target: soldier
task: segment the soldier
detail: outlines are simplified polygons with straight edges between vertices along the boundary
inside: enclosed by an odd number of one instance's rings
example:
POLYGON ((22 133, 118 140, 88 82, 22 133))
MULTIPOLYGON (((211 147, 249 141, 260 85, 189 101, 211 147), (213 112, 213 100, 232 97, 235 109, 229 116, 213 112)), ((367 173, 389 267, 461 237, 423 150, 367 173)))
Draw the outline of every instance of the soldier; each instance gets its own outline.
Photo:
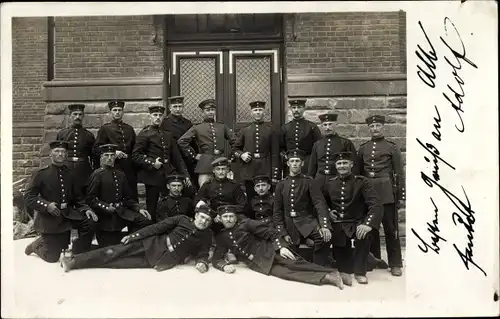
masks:
POLYGON ((93 229, 98 218, 85 202, 81 189, 75 182, 76 177, 72 173, 64 164, 67 154, 68 142, 55 140, 50 143, 50 150, 51 164, 40 169, 33 173, 31 181, 25 192, 25 200, 27 207, 35 210, 34 221, 34 228, 41 236, 28 245, 25 250, 26 255, 34 253, 47 262, 52 263, 59 261, 61 252, 67 248, 70 243, 70 233, 72 228, 77 229, 79 233, 78 239, 73 242, 72 251, 77 254, 91 249, 91 244, 94 234, 93 229))
MULTIPOLYGON (((404 183, 405 179, 400 149, 394 142, 389 140, 384 137, 383 132, 385 117, 378 115, 367 117, 366 121, 372 136, 371 140, 361 145, 358 152, 359 161, 363 164, 361 171, 362 175, 368 177, 378 195, 378 197, 383 206, 384 212, 382 222, 385 236, 389 266, 393 276, 402 276, 402 258, 400 242, 397 231, 398 226, 397 217, 397 206, 399 198, 399 204, 404 205, 405 196, 404 183)), ((373 235, 372 252, 376 258, 381 258, 379 233, 378 232, 373 235)))
POLYGON ((252 178, 257 175, 266 175, 272 178, 272 183, 277 184, 279 177, 279 134, 273 128, 271 123, 264 123, 263 121, 265 102, 259 101, 250 102, 251 114, 254 122, 241 129, 237 135, 234 147, 235 151, 234 153, 235 157, 241 159, 241 163, 239 171, 240 177, 244 184, 248 200, 250 204, 253 197, 255 196, 254 185, 252 178))
POLYGON ((107 144, 114 144, 118 146, 114 167, 122 171, 125 175, 128 182, 130 191, 132 192, 132 196, 136 201, 138 200, 137 187, 137 175, 132 158, 132 153, 136 140, 136 134, 133 127, 123 121, 124 110, 125 102, 118 100, 108 102, 108 107, 110 111, 111 122, 105 124, 98 130, 95 144, 94 145, 94 154, 98 157, 100 157, 100 146, 107 144))
MULTIPOLYGON (((319 114, 319 118, 322 123, 322 126, 324 130, 324 136, 314 144, 311 155, 307 175, 314 177, 322 189, 329 178, 334 176, 337 174, 333 157, 334 154, 345 151, 356 153, 356 149, 353 143, 349 139, 342 137, 335 132, 335 124, 339 115, 333 113, 319 114)), ((358 173, 355 170, 354 173, 358 173)))
POLYGON ((139 204, 135 199, 130 191, 128 182, 124 172, 115 168, 114 163, 118 153, 118 146, 113 144, 100 145, 101 163, 101 167, 93 172, 89 179, 87 190, 87 203, 97 214, 99 218, 96 233, 96 238, 100 247, 104 247, 119 244, 123 236, 122 229, 126 227, 131 232, 152 224, 151 217, 147 211, 140 208, 139 204))
POLYGON ((335 153, 335 165, 338 175, 330 179, 325 187, 332 206, 331 215, 333 227, 333 236, 332 240, 334 256, 343 281, 348 286, 352 285, 352 273, 360 285, 369 283, 366 276, 367 268, 367 259, 369 255, 371 230, 379 228, 382 218, 382 207, 376 193, 369 180, 362 176, 355 176, 352 172, 354 155, 350 152, 335 153))
POLYGON ((165 115, 165 108, 162 106, 151 106, 149 108, 151 125, 147 126, 138 134, 133 152, 132 157, 137 166, 139 166, 138 177, 139 182, 144 183, 146 188, 146 201, 147 209, 154 222, 157 222, 156 213, 160 192, 166 192, 166 177, 174 172, 183 175, 185 178, 186 185, 191 186, 189 175, 187 169, 172 133, 165 131, 159 127, 165 115))
POLYGON ((178 144, 185 155, 197 161, 195 173, 199 174, 198 179, 200 189, 202 185, 212 178, 212 169, 211 162, 216 158, 225 154, 225 142, 227 139, 232 149, 234 146, 235 136, 231 129, 224 124, 215 122, 216 107, 215 100, 209 99, 201 102, 199 106, 203 113, 203 122, 192 127, 178 140, 178 144), (200 152, 199 154, 189 145, 193 142, 196 143, 200 152))
MULTIPOLYGON (((175 140, 179 140, 193 125, 191 121, 183 116, 184 108, 184 96, 173 96, 168 98, 168 105, 169 113, 164 119, 161 125, 163 129, 172 133, 175 140)), ((187 166, 188 171, 195 190, 199 188, 196 175, 194 172, 194 168, 197 162, 183 153, 183 158, 187 166)), ((197 147, 195 143, 191 143, 191 145, 197 153, 197 147)), ((194 196, 194 192, 192 195, 194 196)))
POLYGON ((273 218, 274 224, 284 237, 286 241, 297 249, 302 239, 310 238, 314 241, 313 248, 313 262, 322 266, 327 266, 329 263, 329 243, 331 236, 328 214, 328 207, 318 185, 314 182, 312 178, 301 173, 301 170, 304 164, 305 153, 300 150, 291 150, 287 153, 289 172, 289 176, 277 184, 275 194, 275 201, 273 209, 273 218))
POLYGON ((160 199, 158 206, 157 213, 157 220, 160 221, 169 217, 180 215, 185 215, 189 217, 193 217, 194 213, 194 206, 193 199, 187 196, 183 195, 184 181, 184 177, 181 175, 171 175, 167 177, 167 183, 168 195, 160 199))
POLYGON ((209 271, 208 253, 212 240, 212 233, 209 227, 214 214, 207 206, 198 208, 194 219, 183 215, 170 217, 160 222, 141 229, 133 234, 124 237, 121 244, 98 249, 85 253, 62 258, 61 263, 65 272, 75 269, 90 268, 153 268, 158 271, 168 270, 184 262, 187 257, 192 256, 196 258, 195 267, 201 274, 209 271))
POLYGON ((95 136, 89 131, 81 126, 84 116, 85 105, 81 104, 71 104, 68 106, 69 112, 69 117, 70 127, 60 130, 57 135, 56 140, 62 140, 68 142, 68 146, 66 162, 66 166, 71 170, 78 188, 79 186, 82 194, 85 194, 85 185, 89 177, 93 170, 100 167, 93 154, 93 147, 95 143, 95 136))
POLYGON ((250 217, 254 219, 259 220, 263 223, 273 227, 273 219, 272 221, 274 197, 270 192, 271 188, 271 179, 266 175, 258 175, 253 178, 254 188, 256 195, 251 201, 250 205, 252 213, 250 217))
POLYGON ((314 123, 305 119, 304 116, 306 100, 302 99, 289 99, 290 108, 292 112, 293 119, 282 127, 280 135, 280 153, 285 162, 287 161, 286 152, 290 150, 299 149, 305 153, 304 161, 304 165, 302 169, 302 173, 306 174, 308 169, 310 157, 314 143, 322 138, 321 132, 318 126, 314 123))
POLYGON ((222 257, 230 248, 252 270, 264 274, 288 280, 317 285, 329 284, 343 289, 342 281, 337 270, 320 266, 306 261, 292 251, 281 237, 280 232, 258 221, 250 219, 238 220, 234 206, 228 205, 219 207, 218 213, 225 228, 216 236, 216 249, 212 261, 214 268, 227 273, 233 273, 237 270, 222 257))

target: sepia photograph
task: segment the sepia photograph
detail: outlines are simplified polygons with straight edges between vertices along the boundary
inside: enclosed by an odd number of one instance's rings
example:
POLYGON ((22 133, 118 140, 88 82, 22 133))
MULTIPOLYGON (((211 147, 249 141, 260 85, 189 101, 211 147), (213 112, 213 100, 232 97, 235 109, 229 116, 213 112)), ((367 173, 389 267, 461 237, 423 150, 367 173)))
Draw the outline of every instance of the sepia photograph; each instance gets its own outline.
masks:
MULTIPOLYGON (((406 301, 408 273, 406 199, 407 181, 408 57, 407 38, 408 11, 396 6, 374 10, 307 10, 211 12, 169 13, 168 3, 157 13, 98 14, 17 16, 11 18, 12 70, 12 230, 15 285, 11 291, 18 317, 182 317, 201 317, 216 317, 223 312, 204 312, 196 303, 236 305, 261 302, 275 308, 281 303, 389 303, 406 301)), ((413 230, 414 249, 426 241, 413 230)), ((243 311, 232 316, 252 316, 243 311)))

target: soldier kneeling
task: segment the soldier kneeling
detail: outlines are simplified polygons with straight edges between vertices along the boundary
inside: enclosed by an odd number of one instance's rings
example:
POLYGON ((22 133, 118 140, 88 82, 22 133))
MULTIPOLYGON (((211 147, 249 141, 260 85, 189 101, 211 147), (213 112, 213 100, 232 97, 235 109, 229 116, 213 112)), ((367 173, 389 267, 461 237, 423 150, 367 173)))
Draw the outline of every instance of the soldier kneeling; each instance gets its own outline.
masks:
POLYGON ((329 284, 343 289, 342 280, 337 270, 310 263, 291 251, 278 231, 266 225, 260 221, 249 219, 238 220, 235 207, 231 205, 224 205, 217 210, 224 228, 216 237, 216 248, 212 261, 213 266, 217 269, 229 273, 234 273, 236 269, 224 259, 225 253, 230 249, 235 253, 238 259, 243 261, 251 270, 287 280, 317 285, 329 284))
POLYGON ((187 257, 192 256, 196 259, 196 269, 202 273, 208 271, 208 254, 212 241, 212 232, 209 228, 215 213, 206 206, 202 206, 197 209, 194 219, 183 215, 179 215, 167 218, 162 221, 144 228, 130 235, 123 237, 121 244, 98 249, 84 253, 62 258, 61 263, 66 273, 72 269, 93 268, 153 268, 159 271, 170 269, 182 263, 187 257))

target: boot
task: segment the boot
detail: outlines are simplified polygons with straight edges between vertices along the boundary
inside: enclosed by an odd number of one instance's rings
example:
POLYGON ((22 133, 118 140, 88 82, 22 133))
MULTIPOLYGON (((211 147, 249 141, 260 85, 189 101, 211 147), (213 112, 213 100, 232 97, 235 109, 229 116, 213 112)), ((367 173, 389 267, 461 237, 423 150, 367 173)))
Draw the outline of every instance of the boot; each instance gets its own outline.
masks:
POLYGON ((347 285, 348 286, 352 286, 353 282, 352 275, 350 274, 341 272, 340 275, 342 279, 343 284, 347 285))
POLYGON ((321 281, 321 283, 325 284, 329 284, 335 286, 336 286, 340 289, 343 290, 343 282, 341 277, 339 273, 337 272, 331 272, 327 274, 326 274, 321 281))
POLYGON ((401 267, 391 267, 391 274, 394 276, 402 276, 402 272, 401 267))
POLYGON ((355 275, 355 278, 359 284, 368 284, 368 280, 366 276, 360 275, 355 275))
POLYGON ((75 262, 74 258, 68 257, 62 257, 61 260, 61 265, 63 268, 65 272, 69 272, 70 270, 74 268, 75 264, 75 262))
POLYGON ((238 264, 238 261, 236 257, 232 252, 228 252, 226 256, 226 259, 229 264, 238 264))
POLYGON ((25 253, 27 256, 31 255, 34 251, 33 245, 33 241, 32 243, 28 244, 25 249, 25 253))

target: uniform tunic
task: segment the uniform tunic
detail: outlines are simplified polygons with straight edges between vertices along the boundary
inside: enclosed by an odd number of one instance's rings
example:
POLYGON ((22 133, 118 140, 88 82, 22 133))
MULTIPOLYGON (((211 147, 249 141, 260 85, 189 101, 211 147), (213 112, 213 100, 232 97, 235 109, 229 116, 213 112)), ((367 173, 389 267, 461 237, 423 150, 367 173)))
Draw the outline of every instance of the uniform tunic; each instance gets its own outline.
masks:
POLYGON ((277 184, 275 194, 275 200, 273 210, 273 218, 274 224, 283 235, 289 235, 295 244, 299 244, 300 236, 307 238, 318 226, 321 228, 330 228, 327 205, 319 187, 309 176, 301 174, 295 176, 289 176, 277 184))
POLYGON ((158 271, 170 269, 184 261, 187 256, 194 256, 197 263, 203 263, 208 266, 208 256, 212 241, 213 234, 209 228, 204 230, 199 230, 195 227, 194 219, 183 215, 177 215, 141 229, 133 233, 129 243, 126 245, 120 244, 91 251, 87 253, 73 256, 75 263, 75 268, 147 268, 152 267, 158 271), (167 244, 167 236, 169 240, 167 244))
POLYGON ((235 136, 231 129, 224 124, 214 122, 213 119, 205 119, 202 123, 195 125, 188 130, 177 142, 180 148, 184 153, 188 157, 195 161, 197 153, 190 144, 193 142, 197 144, 201 157, 197 162, 195 169, 195 173, 200 174, 212 174, 212 168, 211 163, 217 156, 224 156, 225 152, 225 145, 226 139, 229 143, 232 150, 233 146, 234 148, 235 136))
POLYGON ((236 205, 236 214, 243 214, 244 212, 246 201, 246 196, 240 185, 228 179, 220 180, 214 179, 205 183, 200 189, 198 193, 195 197, 195 203, 201 200, 209 204, 212 210, 216 210, 223 205, 236 205))
POLYGON ((251 201, 251 209, 254 216, 250 216, 255 219, 259 220, 272 226, 273 224, 272 218, 273 216, 273 212, 274 196, 269 193, 268 194, 255 196, 251 201))
POLYGON ((185 215, 190 217, 194 217, 194 206, 193 199, 189 197, 183 196, 175 197, 168 195, 161 199, 158 205, 157 214, 157 220, 160 221, 167 218, 178 215, 185 215))
POLYGON ((280 172, 279 169, 279 134, 273 128, 271 123, 265 123, 261 121, 255 122, 241 129, 236 136, 236 141, 234 145, 235 150, 234 154, 238 159, 244 152, 249 152, 252 157, 251 161, 247 163, 240 159, 240 176, 241 180, 252 180, 253 177, 259 175, 266 175, 273 179, 279 179, 280 172))
POLYGON ((187 169, 176 142, 172 134, 158 127, 152 126, 146 126, 137 136, 135 147, 134 146, 132 157, 137 166, 139 166, 138 177, 139 182, 149 185, 157 186, 164 188, 166 184, 166 177, 174 172, 188 177, 187 169), (153 167, 157 157, 163 165, 158 170, 153 167))
POLYGON ((295 149, 300 149, 306 153, 305 162, 302 171, 303 173, 307 173, 309 162, 309 158, 311 154, 314 143, 321 139, 322 135, 318 126, 314 123, 304 118, 298 120, 294 119, 284 125, 281 130, 280 137, 280 148, 281 152, 284 152, 295 149))
POLYGON ((95 137, 91 132, 79 125, 75 125, 65 128, 58 132, 56 140, 62 140, 68 142, 66 166, 71 169, 78 187, 81 187, 84 194, 85 190, 83 188, 93 170, 100 166, 98 159, 93 153, 93 147, 95 143, 95 137))
POLYGON ((324 175, 322 176, 336 175, 337 171, 335 165, 334 154, 341 152, 352 152, 353 156, 355 156, 357 152, 355 146, 349 139, 342 137, 337 134, 325 136, 312 145, 313 146, 309 163, 307 175, 315 177, 313 176, 324 175))
POLYGON ((104 231, 120 231, 131 222, 139 220, 143 217, 139 212, 140 208, 139 204, 133 197, 128 185, 126 176, 123 172, 113 167, 107 168, 100 168, 93 172, 88 182, 87 202, 92 209, 96 212, 99 217, 97 228, 104 231), (106 208, 110 206, 115 206, 115 212, 109 212, 106 208))
POLYGON ((134 198, 137 198, 137 175, 132 158, 132 154, 136 140, 136 133, 132 126, 121 121, 116 121, 114 120, 109 123, 104 124, 98 131, 94 147, 94 153, 97 157, 101 157, 100 145, 113 144, 117 145, 119 150, 127 154, 129 158, 115 159, 115 167, 125 173, 131 191, 134 198))
POLYGON ((399 148, 394 142, 383 138, 373 139, 361 145, 358 151, 359 160, 362 164, 361 175, 368 177, 377 193, 382 204, 394 203, 394 188, 392 174, 397 173, 397 189, 399 199, 405 200, 405 187, 404 183, 405 179, 404 175, 403 164, 399 148))
POLYGON ((234 253, 238 260, 242 261, 252 270, 265 275, 271 275, 279 278, 306 283, 320 285, 325 275, 336 270, 330 268, 326 268, 306 261, 296 254, 297 260, 291 260, 285 259, 279 255, 279 250, 284 247, 288 248, 287 244, 280 235, 280 232, 256 220, 247 219, 238 222, 234 227, 222 230, 216 237, 216 248, 212 260, 213 267, 222 271, 228 263, 224 258, 226 252, 230 250, 234 253))
POLYGON ((334 223, 332 238, 335 245, 343 246, 347 244, 346 240, 352 238, 356 231, 356 227, 361 224, 368 225, 374 229, 378 229, 381 223, 383 213, 382 206, 373 187, 368 179, 362 176, 351 175, 344 177, 337 176, 330 179, 326 185, 326 192, 332 205, 332 210, 336 211, 340 216, 339 220, 352 221, 348 223, 334 223))

